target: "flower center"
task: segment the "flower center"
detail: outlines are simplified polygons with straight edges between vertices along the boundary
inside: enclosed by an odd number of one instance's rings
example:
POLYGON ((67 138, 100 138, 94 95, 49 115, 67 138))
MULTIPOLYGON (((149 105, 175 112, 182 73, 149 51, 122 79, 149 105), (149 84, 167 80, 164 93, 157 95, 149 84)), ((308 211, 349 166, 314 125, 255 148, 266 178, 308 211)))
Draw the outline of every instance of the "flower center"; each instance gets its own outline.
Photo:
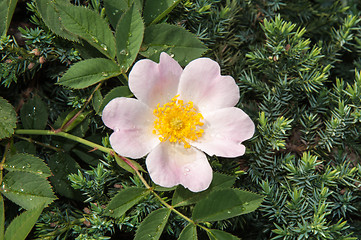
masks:
POLYGON ((200 137, 201 137, 204 131, 201 127, 204 123, 200 121, 204 118, 201 113, 197 112, 196 108, 193 106, 193 102, 184 103, 183 100, 178 100, 179 95, 177 95, 171 99, 171 101, 163 105, 161 108, 159 103, 156 108, 153 112, 157 118, 154 122, 154 127, 153 134, 160 135, 159 139, 163 142, 168 140, 172 143, 183 143, 185 148, 190 148, 188 141, 194 141, 200 137))

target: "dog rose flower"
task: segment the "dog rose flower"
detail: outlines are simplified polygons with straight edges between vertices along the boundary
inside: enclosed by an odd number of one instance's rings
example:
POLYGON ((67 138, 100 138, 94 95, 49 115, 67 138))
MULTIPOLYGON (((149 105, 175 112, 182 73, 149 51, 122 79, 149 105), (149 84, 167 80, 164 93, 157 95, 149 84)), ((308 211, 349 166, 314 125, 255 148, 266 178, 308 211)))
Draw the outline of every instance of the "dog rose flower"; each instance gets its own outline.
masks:
POLYGON ((136 63, 129 74, 129 87, 137 99, 120 97, 112 100, 105 106, 102 117, 104 124, 115 131, 110 135, 110 142, 113 149, 120 155, 131 158, 140 158, 146 156, 146 166, 153 182, 164 187, 170 187, 180 184, 194 192, 202 191, 208 188, 212 180, 212 170, 205 154, 226 157, 236 157, 245 154, 245 146, 240 143, 252 137, 254 133, 254 124, 247 114, 235 106, 239 100, 239 90, 232 76, 221 76, 219 64, 208 58, 200 58, 192 61, 184 69, 171 57, 165 53, 161 53, 159 64, 147 59, 141 60, 136 63))

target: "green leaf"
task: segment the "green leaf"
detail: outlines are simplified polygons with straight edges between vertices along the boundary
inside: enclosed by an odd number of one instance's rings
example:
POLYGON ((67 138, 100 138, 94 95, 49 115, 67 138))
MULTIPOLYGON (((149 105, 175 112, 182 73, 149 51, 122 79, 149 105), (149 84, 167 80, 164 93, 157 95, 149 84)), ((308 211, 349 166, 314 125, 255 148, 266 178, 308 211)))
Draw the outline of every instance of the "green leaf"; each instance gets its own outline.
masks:
POLYGON ((179 236, 178 240, 197 240, 197 232, 196 225, 190 223, 183 229, 179 236))
POLYGON ((0 193, 0 240, 3 240, 4 238, 5 219, 5 214, 4 201, 2 196, 0 193))
POLYGON ((163 23, 161 24, 151 25, 145 29, 143 44, 147 50, 143 52, 140 52, 140 54, 153 60, 159 62, 159 56, 161 52, 166 52, 172 56, 182 65, 185 65, 190 62, 190 61, 200 57, 207 49, 199 39, 193 34, 181 27, 173 25, 163 23))
POLYGON ((134 240, 155 240, 159 239, 168 220, 171 210, 166 208, 163 208, 156 210, 149 214, 143 221, 140 225, 136 233, 134 240))
POLYGON ((57 35, 66 39, 73 41, 79 41, 78 37, 66 30, 63 25, 57 8, 55 3, 51 0, 35 0, 37 9, 42 19, 48 28, 57 35))
POLYGON ((8 103, 5 99, 0 96, 0 139, 1 139, 12 136, 13 133, 16 126, 16 114, 14 109, 11 104, 8 103))
MULTIPOLYGON (((102 159, 103 155, 103 152, 99 151, 94 151, 94 148, 81 144, 77 144, 72 150, 72 154, 73 153, 82 161, 92 166, 97 166, 99 163, 99 159, 102 159)), ((102 139, 103 135, 101 134, 94 134, 87 137, 84 139, 87 140, 97 144, 102 145, 102 139)))
POLYGON ((233 217, 251 212, 255 210, 259 207, 263 200, 262 196, 254 193, 242 190, 236 189, 221 189, 213 192, 209 194, 207 198, 203 199, 196 204, 194 208, 193 215, 193 219, 196 221, 217 221, 227 219, 233 217))
POLYGON ((36 148, 34 144, 30 142, 26 141, 19 141, 15 143, 14 142, 14 146, 16 150, 16 152, 21 153, 36 154, 36 148))
POLYGON ((120 86, 111 90, 104 98, 101 105, 98 114, 99 112, 100 116, 104 108, 109 102, 115 98, 120 97, 132 97, 133 95, 129 88, 130 87, 124 86, 120 86))
POLYGON ((107 22, 96 12, 84 7, 77 6, 66 4, 57 4, 57 9, 58 9, 62 24, 69 32, 78 36, 83 39, 96 48, 102 53, 110 59, 114 59, 116 51, 115 40, 107 22))
POLYGON ((105 11, 110 23, 113 27, 114 28, 116 28, 118 22, 124 12, 129 8, 128 1, 129 0, 104 0, 105 11))
POLYGON ((173 191, 179 186, 168 187, 164 187, 157 185, 153 183, 153 187, 155 191, 165 192, 169 191, 173 191))
POLYGON ((24 128, 31 129, 40 129, 42 130, 46 128, 48 117, 48 113, 46 104, 37 96, 35 96, 24 104, 20 111, 21 122, 22 122, 24 128))
POLYGON ((210 240, 239 240, 239 238, 227 232, 222 231, 217 229, 208 229, 207 233, 210 240))
POLYGON ((154 24, 158 22, 162 19, 169 13, 178 5, 181 0, 147 0, 145 4, 143 15, 146 25, 154 24))
POLYGON ((56 192, 65 197, 72 199, 78 200, 82 199, 80 191, 78 191, 71 187, 71 183, 68 178, 68 174, 76 173, 80 167, 78 163, 69 155, 64 153, 57 153, 49 157, 49 166, 52 171, 53 175, 49 178, 56 192))
POLYGON ((144 29, 144 25, 140 14, 138 10, 133 4, 122 16, 117 25, 115 36, 116 38, 117 56, 117 60, 121 67, 126 72, 133 63, 137 56, 141 45, 143 40, 144 29))
MULTIPOLYGON (((136 174, 136 173, 132 167, 125 162, 125 160, 118 156, 119 155, 114 155, 116 161, 119 166, 125 170, 134 174, 136 174)), ((137 169, 140 171, 145 172, 146 172, 139 163, 133 160, 127 159, 126 162, 127 161, 131 164, 137 169)))
POLYGON ((76 89, 80 89, 88 87, 99 82, 121 74, 121 71, 118 65, 108 59, 100 58, 96 58, 92 59, 89 59, 78 62, 71 66, 65 74, 59 80, 58 84, 76 89))
MULTIPOLYGON (((57 136, 53 136, 52 139, 52 145, 57 147, 65 152, 68 152, 78 144, 77 142, 63 137, 57 136)), ((83 121, 73 129, 69 132, 73 135, 83 138, 85 134, 89 128, 90 124, 90 118, 87 118, 83 121)), ((53 125, 55 129, 56 129, 60 128, 65 118, 68 114, 71 111, 66 111, 68 112, 61 113, 53 125)))
POLYGON ((1 0, 0 3, 0 32, 1 36, 2 36, 6 35, 12 19, 13 14, 15 10, 16 5, 18 1, 16 0, 1 0))
POLYGON ((211 192, 218 189, 223 189, 232 187, 235 181, 235 177, 215 172, 213 175, 213 179, 211 184, 209 188, 206 190, 202 192, 196 193, 192 192, 180 185, 179 185, 174 193, 172 200, 172 204, 174 207, 185 206, 195 203, 204 198, 211 192))
POLYGON ((143 5, 142 0, 104 0, 104 4, 106 13, 109 20, 109 21, 113 27, 115 29, 123 13, 125 12, 134 4, 136 8, 140 11, 142 11, 143 5))
POLYGON ((22 240, 26 239, 27 235, 29 234, 43 210, 44 209, 44 205, 40 205, 39 207, 26 211, 21 214, 14 219, 7 228, 5 234, 5 240, 22 240))
POLYGON ((135 187, 131 187, 119 191, 112 199, 108 205, 106 209, 106 215, 117 218, 121 217, 124 214, 132 207, 136 204, 143 198, 151 192, 147 189, 135 187))
POLYGON ((103 99, 102 95, 100 90, 98 88, 97 92, 96 90, 92 99, 92 105, 94 110, 97 115, 100 110, 100 109, 103 99))
POLYGON ((26 209, 32 209, 40 206, 49 204, 56 199, 54 194, 48 181, 41 177, 37 175, 31 173, 23 172, 8 172, 5 176, 0 190, 6 197, 20 206, 26 209))
POLYGON ((68 114, 64 120, 62 125, 61 128, 64 132, 66 132, 70 131, 77 126, 82 122, 83 122, 86 117, 92 112, 90 111, 81 112, 76 118, 76 119, 67 126, 65 128, 65 126, 69 121, 70 120, 80 111, 82 110, 80 109, 75 109, 68 114))
POLYGON ((51 176, 51 172, 48 166, 44 163, 42 159, 39 158, 29 154, 16 154, 7 159, 3 167, 9 171, 14 171, 25 172, 35 174, 43 178, 47 178, 47 177, 51 176))

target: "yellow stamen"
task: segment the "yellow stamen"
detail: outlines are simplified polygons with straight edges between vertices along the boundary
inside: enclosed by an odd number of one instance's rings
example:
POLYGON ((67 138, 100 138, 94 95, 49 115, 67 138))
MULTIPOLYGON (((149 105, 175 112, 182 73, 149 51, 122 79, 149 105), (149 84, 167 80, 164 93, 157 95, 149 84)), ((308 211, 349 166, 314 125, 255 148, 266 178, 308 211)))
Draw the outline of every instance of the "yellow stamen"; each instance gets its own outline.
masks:
POLYGON ((159 140, 163 142, 168 140, 172 143, 183 143, 185 148, 190 148, 188 141, 194 141, 201 137, 204 131, 204 130, 200 128, 204 123, 200 121, 203 120, 202 114, 198 112, 191 101, 185 104, 183 100, 178 100, 179 95, 176 95, 171 101, 167 103, 160 107, 159 103, 156 108, 153 112, 157 118, 154 122, 154 127, 153 134, 160 135, 159 140))

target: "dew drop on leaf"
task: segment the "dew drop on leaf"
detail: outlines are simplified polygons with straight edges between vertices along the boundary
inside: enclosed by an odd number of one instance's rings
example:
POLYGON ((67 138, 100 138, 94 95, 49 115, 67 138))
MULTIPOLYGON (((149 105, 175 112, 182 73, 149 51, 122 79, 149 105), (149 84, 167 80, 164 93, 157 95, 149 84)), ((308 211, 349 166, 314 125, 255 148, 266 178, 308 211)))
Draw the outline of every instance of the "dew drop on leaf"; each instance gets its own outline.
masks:
POLYGON ((101 44, 101 48, 102 47, 104 51, 107 51, 107 46, 105 44, 101 44))

